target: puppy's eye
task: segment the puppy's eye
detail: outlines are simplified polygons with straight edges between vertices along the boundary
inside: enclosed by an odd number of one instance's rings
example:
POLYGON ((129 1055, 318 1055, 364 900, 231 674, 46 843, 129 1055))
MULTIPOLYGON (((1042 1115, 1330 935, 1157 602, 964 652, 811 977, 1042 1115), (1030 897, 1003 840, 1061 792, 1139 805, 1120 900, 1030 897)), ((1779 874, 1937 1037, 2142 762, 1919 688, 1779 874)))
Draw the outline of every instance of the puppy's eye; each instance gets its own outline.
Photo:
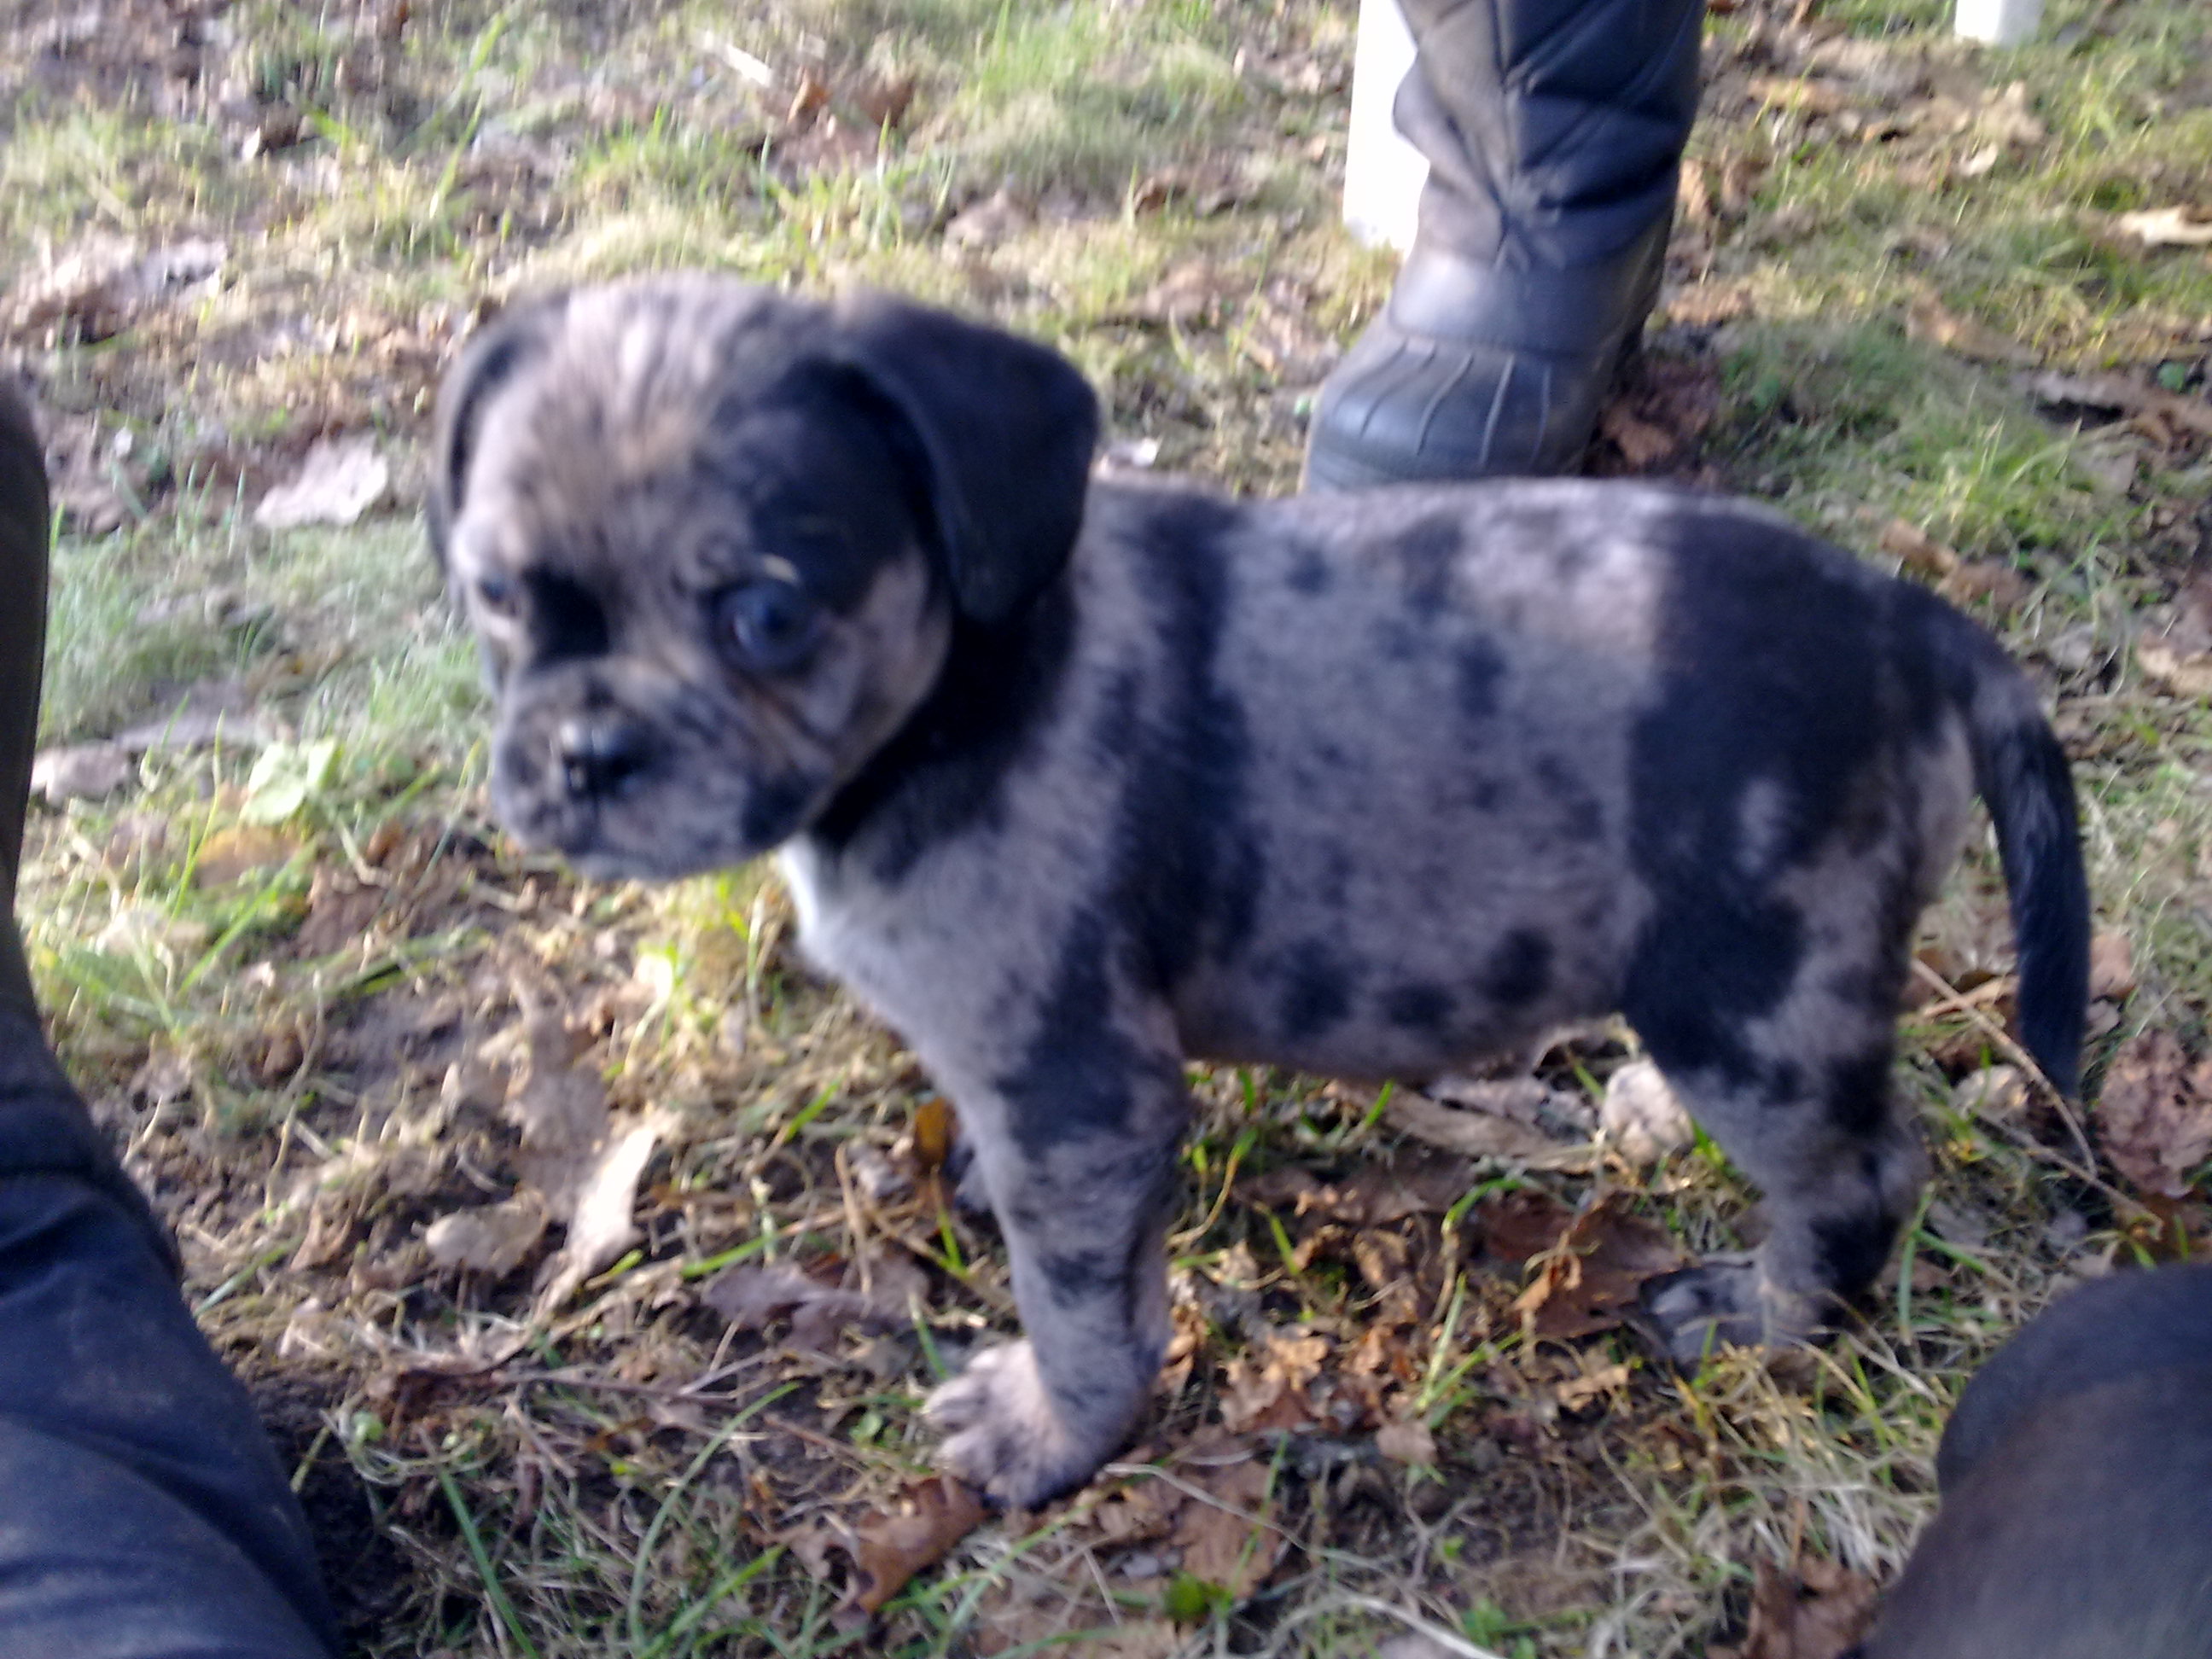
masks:
POLYGON ((796 667, 811 650, 819 634, 820 613, 813 600, 793 583, 763 578, 725 591, 714 600, 714 622, 719 644, 743 666, 770 672, 782 672, 796 667))
POLYGON ((487 573, 477 577, 473 585, 474 596, 478 605, 489 614, 504 617, 514 615, 520 604, 520 585, 511 577, 495 573, 487 573))

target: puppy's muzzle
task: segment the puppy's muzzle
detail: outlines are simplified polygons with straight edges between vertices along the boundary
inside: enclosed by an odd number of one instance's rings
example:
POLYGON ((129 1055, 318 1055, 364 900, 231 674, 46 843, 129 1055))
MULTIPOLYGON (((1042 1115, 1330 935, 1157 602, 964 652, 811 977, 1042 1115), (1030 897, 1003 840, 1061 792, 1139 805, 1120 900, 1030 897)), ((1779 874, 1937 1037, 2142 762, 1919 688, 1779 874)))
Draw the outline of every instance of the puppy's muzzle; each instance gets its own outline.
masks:
POLYGON ((651 757, 652 741, 643 727, 622 715, 571 716, 560 723, 555 733, 555 750, 562 784, 570 798, 581 800, 617 796, 646 769, 651 757))

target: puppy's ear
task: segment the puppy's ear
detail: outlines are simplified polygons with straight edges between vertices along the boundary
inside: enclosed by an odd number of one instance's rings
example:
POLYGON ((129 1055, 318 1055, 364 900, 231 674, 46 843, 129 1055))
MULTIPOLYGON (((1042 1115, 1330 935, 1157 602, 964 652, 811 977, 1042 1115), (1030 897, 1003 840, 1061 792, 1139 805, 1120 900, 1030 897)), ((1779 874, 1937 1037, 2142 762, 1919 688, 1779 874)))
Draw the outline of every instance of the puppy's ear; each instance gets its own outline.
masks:
POLYGON ((836 352, 897 410, 917 439, 954 598, 963 613, 987 623, 1006 619, 1060 572, 1079 529, 1099 420, 1095 396, 1076 368, 1054 351, 1019 337, 889 296, 863 292, 841 299, 835 307, 836 352))
POLYGON ((541 350, 568 297, 563 293, 514 303, 475 332, 446 375, 440 390, 426 516, 431 550, 442 573, 447 567, 447 544, 452 526, 461 511, 466 480, 481 422, 494 396, 524 364, 541 350))

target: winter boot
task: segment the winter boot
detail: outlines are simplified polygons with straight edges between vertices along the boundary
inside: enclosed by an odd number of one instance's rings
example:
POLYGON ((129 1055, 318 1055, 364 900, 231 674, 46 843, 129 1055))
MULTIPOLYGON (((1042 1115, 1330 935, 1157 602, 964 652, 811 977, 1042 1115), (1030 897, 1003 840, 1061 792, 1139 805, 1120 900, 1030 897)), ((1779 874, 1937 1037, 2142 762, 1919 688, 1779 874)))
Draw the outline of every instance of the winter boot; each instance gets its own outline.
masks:
POLYGON ((1661 278, 1683 148, 1695 111, 1702 0, 1401 0, 1418 54, 1394 105, 1396 127, 1430 162, 1414 241, 1385 308, 1323 386, 1308 447, 1307 485, 1316 490, 1563 471, 1580 459, 1620 360, 1638 336, 1661 278))

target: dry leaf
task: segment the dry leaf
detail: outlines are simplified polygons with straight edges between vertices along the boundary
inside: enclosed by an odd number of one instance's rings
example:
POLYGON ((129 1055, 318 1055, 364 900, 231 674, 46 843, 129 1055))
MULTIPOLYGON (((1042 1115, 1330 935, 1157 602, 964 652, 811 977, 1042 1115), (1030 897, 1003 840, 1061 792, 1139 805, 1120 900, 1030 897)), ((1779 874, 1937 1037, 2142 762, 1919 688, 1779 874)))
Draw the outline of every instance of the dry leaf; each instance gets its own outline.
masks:
POLYGON ((1581 1410, 1604 1395, 1626 1389, 1630 1378, 1631 1368, 1626 1363, 1618 1363, 1584 1375, 1561 1382, 1555 1389, 1556 1397, 1562 1409, 1571 1412, 1581 1410))
POLYGON ((1963 562, 1939 584, 1938 592, 1954 605, 1966 605, 1985 601, 1998 617, 2008 616, 2024 605, 2033 592, 2033 585, 2027 577, 2010 564, 1996 560, 1972 560, 1963 562))
POLYGON ((1113 313, 1109 319, 1182 326, 1212 320, 1227 297, 1241 289, 1249 292, 1249 284, 1203 261, 1188 261, 1170 270, 1145 293, 1113 313))
POLYGON ((1003 188, 991 197, 962 210, 945 224, 943 239, 952 246, 983 250, 999 246, 1029 228, 1034 222, 1034 211, 1003 188))
POLYGON ((943 1167, 950 1157, 957 1139, 957 1122, 954 1109, 944 1097, 934 1095, 917 1106, 912 1121, 915 1159, 925 1174, 943 1167))
POLYGON ((250 872, 285 864, 298 849, 300 844, 295 836, 276 829, 243 825, 216 831, 202 843, 193 866, 193 883, 203 887, 234 883, 250 872))
POLYGON ((1182 1549, 1184 1571, 1241 1600, 1263 1583, 1280 1558, 1285 1541, 1279 1530, 1267 1521, 1265 1507, 1269 1485, 1268 1469, 1257 1455, 1247 1448, 1242 1460, 1201 1471, 1185 1466, 1177 1473, 1211 1496, 1212 1501, 1190 1497, 1178 1513, 1170 1543, 1182 1549))
POLYGON ((442 1267, 464 1268, 502 1276, 519 1266, 542 1237, 549 1220, 542 1199, 533 1193, 524 1192, 500 1203, 468 1208, 443 1216, 427 1228, 422 1238, 432 1259, 442 1267))
POLYGON ((2049 137, 2048 126, 2029 110, 2027 88, 2024 82, 2014 82, 1989 97, 1973 122, 1977 133, 2002 146, 2029 149, 2046 143, 2049 137))
POLYGON ((1289 1210, 1296 1218, 1311 1216, 1354 1227, 1383 1226, 1415 1215, 1443 1213, 1466 1193, 1473 1177, 1463 1160, 1413 1152, 1363 1165, 1341 1185, 1323 1181, 1305 1169, 1289 1165, 1238 1182, 1236 1194, 1242 1201, 1261 1208, 1289 1210))
POLYGON ((1849 106, 1850 100, 1841 88, 1826 80, 1757 75, 1750 80, 1749 91, 1762 102, 1814 116, 1834 115, 1849 106))
POLYGON ((270 490, 254 511, 254 522, 264 529, 280 530, 310 525, 349 526, 382 498, 390 483, 390 471, 371 436, 359 435, 346 439, 318 441, 309 450, 292 479, 270 490))
POLYGON ((2178 1200, 2188 1192, 2190 1176, 2212 1156, 2212 1056, 2192 1064, 2171 1031, 2147 1030, 2124 1043, 2108 1067, 2095 1114, 2100 1143, 2114 1165, 2144 1191, 2178 1200))
POLYGON ((1962 562, 1956 550, 1929 536, 1925 531, 1902 518, 1893 518, 1881 531, 1877 542, 1882 551, 1899 559, 1903 568, 1920 576, 1937 580, 1949 576, 1962 562))
POLYGON ((2201 218, 2188 206, 2176 205, 2166 208, 2123 214, 2116 221, 2118 229, 2153 246, 2212 247, 2212 218, 2201 218))
POLYGON ((1449 1108, 1415 1091, 1401 1087, 1393 1091, 1384 1115, 1386 1121, 1400 1132, 1427 1144, 1468 1157, 1497 1158, 1529 1169, 1578 1171, 1589 1170, 1595 1159, 1589 1145, 1563 1145, 1534 1129, 1506 1118, 1449 1108))
POLYGON ((258 747, 272 740, 278 733, 253 708, 253 694, 239 680, 225 678, 198 682, 188 687, 165 712, 118 732, 113 742, 128 752, 172 751, 216 745, 232 749, 258 747))
POLYGON ((1535 1339, 1565 1340, 1616 1327, 1647 1279, 1681 1267, 1687 1258, 1664 1229, 1627 1211, 1624 1196, 1615 1194, 1576 1216, 1543 1196, 1523 1191, 1478 1207, 1486 1250, 1493 1257, 1534 1267, 1534 1276, 1515 1304, 1535 1339))
POLYGON ((99 236, 61 255, 46 270, 23 282, 13 295, 2 323, 6 331, 54 331, 80 341, 96 342, 112 337, 150 308, 217 275, 228 255, 225 243, 193 238, 142 253, 133 244, 99 236))
POLYGON ((560 1305, 579 1285, 621 1255, 639 1236, 632 1218, 636 1186, 660 1133, 659 1121, 653 1115, 617 1129, 611 1119, 604 1085, 595 1072, 574 1065, 574 1043, 558 1012, 530 1006, 526 1000, 526 1071, 507 1103, 508 1115, 520 1124, 522 1145, 516 1161, 523 1180, 542 1197, 551 1218, 567 1224, 567 1237, 550 1263, 537 1303, 541 1314, 560 1305))
POLYGON ((137 768, 129 750, 116 743, 94 743, 41 750, 33 759, 30 789, 55 806, 72 799, 99 799, 114 793, 137 776, 137 768))
POLYGON ((701 1291, 701 1299, 741 1329, 763 1329, 774 1318, 791 1315, 790 1343, 793 1348, 820 1353, 833 1353, 841 1331, 854 1324, 872 1334, 906 1328, 915 1302, 927 1300, 927 1277, 908 1257, 886 1254, 868 1259, 865 1272, 860 1263, 848 1264, 839 1284, 831 1285, 787 1264, 741 1264, 718 1275, 701 1291))
POLYGON ((1226 1382, 1222 1407, 1222 1425, 1231 1433, 1297 1429, 1313 1420, 1307 1401, 1307 1388, 1319 1374, 1330 1349, 1327 1339, 1317 1335, 1269 1334, 1246 1353, 1231 1358, 1224 1367, 1226 1382))
POLYGON ((1433 1467, 1437 1460, 1434 1436, 1427 1425, 1418 1419, 1400 1419, 1384 1424, 1376 1433, 1375 1443, 1377 1452, 1383 1457, 1401 1464, 1433 1467))
POLYGON ((1856 1644, 1871 1621, 1879 1592, 1872 1580, 1821 1559, 1802 1558, 1794 1574, 1764 1559, 1759 1559, 1745 1643, 1740 1647, 1712 1646, 1708 1659, 1838 1659, 1856 1644))
POLYGON ((2177 695, 2193 697, 2212 696, 2212 653, 2179 651, 2170 639, 2146 630, 2137 640, 2136 659, 2146 677, 2177 695))
POLYGON ((1622 1066, 1608 1079, 1600 1112, 1601 1126, 1608 1141, 1631 1162, 1640 1166, 1655 1164, 1668 1153, 1693 1143, 1696 1126, 1654 1063, 1640 1060, 1622 1066))
POLYGON ((539 1298, 541 1310, 559 1306, 574 1288, 621 1256, 641 1236, 633 1218, 637 1184, 659 1139, 659 1123, 650 1120, 635 1124, 604 1142, 594 1156, 576 1193, 557 1268, 539 1298))
POLYGON ((856 1525, 848 1547, 856 1567, 838 1616, 848 1626, 872 1617, 916 1574, 939 1561, 987 1516, 979 1497, 963 1482, 942 1475, 927 1480, 911 1490, 901 1513, 872 1515, 856 1525))
POLYGON ((1923 295, 1909 306, 1906 331, 1910 337, 1934 344, 1974 361, 2000 364, 2033 363, 2035 356, 2017 342, 1972 319, 1956 316, 1932 295, 1923 295))
POLYGON ((2125 935, 2114 929, 2097 929, 2091 940, 2088 995, 2091 1000, 2122 1000, 2133 993, 2137 984, 2130 942, 2125 935))
POLYGON ((1634 413, 1623 402, 1608 403, 1600 418, 1601 433, 1615 444, 1632 467, 1643 470, 1671 457, 1680 446, 1677 437, 1634 413))
POLYGON ((2023 384, 2032 396, 2046 405, 2071 406, 2154 416, 2202 436, 2212 436, 2212 404, 2116 373, 2080 375, 2046 371, 2025 377, 2023 384))

